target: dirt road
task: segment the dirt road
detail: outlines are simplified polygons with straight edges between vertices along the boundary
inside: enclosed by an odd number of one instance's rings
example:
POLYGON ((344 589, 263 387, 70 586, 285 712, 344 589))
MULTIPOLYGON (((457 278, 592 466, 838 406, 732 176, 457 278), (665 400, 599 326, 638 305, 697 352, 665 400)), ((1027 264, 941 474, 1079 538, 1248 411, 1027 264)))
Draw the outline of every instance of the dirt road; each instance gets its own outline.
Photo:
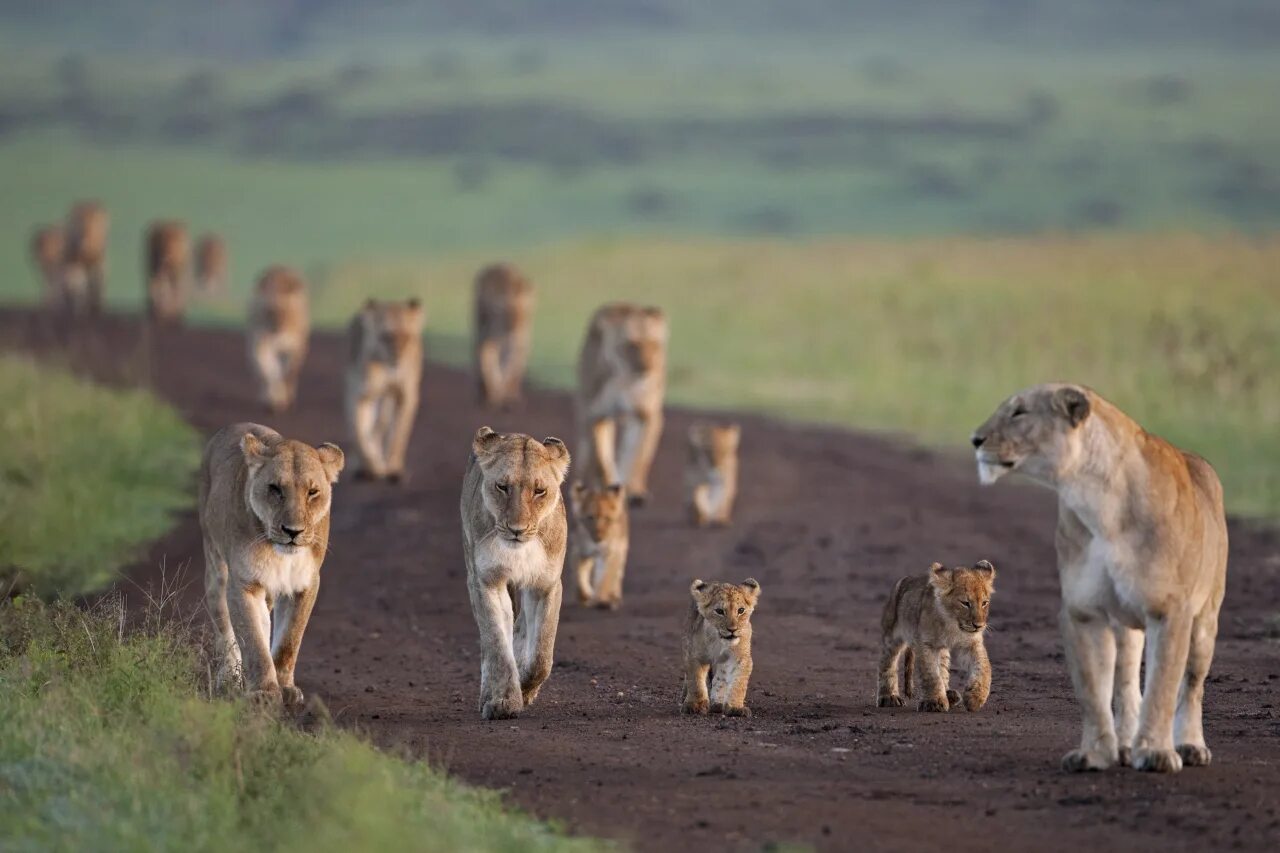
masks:
MULTIPOLYGON (((514 803, 580 832, 625 839, 641 850, 756 849, 769 842, 802 841, 821 849, 984 850, 1276 849, 1280 835, 1280 646, 1267 636, 1280 609, 1280 535, 1234 523, 1229 587, 1207 699, 1206 726, 1215 764, 1167 778, 1129 771, 1065 776, 1057 762, 1078 736, 1078 717, 1058 640, 1053 497, 1030 487, 979 488, 968 464, 864 435, 744 417, 743 478, 738 518, 728 531, 691 530, 681 505, 681 441, 691 414, 671 411, 656 465, 652 505, 634 513, 625 606, 615 614, 564 606, 554 672, 535 706, 517 721, 482 723, 477 712, 479 654, 465 589, 457 504, 470 438, 478 425, 572 438, 570 400, 562 393, 538 391, 517 411, 497 416, 479 411, 466 375, 431 365, 410 456, 411 478, 401 487, 345 481, 336 487, 331 556, 298 669, 300 687, 323 697, 339 723, 364 730, 377 742, 424 756, 471 783, 506 789, 514 803), (951 565, 986 557, 1000 568, 988 645, 995 672, 992 699, 980 713, 935 715, 873 707, 878 615, 893 581, 938 559, 951 565), (690 578, 737 579, 760 579, 750 720, 694 719, 678 716, 679 634, 690 578)), ((271 418, 250 397, 242 338, 236 333, 192 329, 153 341, 154 385, 206 432, 236 420, 256 419, 307 441, 346 440, 340 412, 342 341, 331 334, 315 336, 295 412, 271 418)), ((114 320, 76 358, 104 378, 144 374, 137 326, 114 320)), ((195 518, 187 518, 136 571, 143 583, 183 567, 198 587, 202 569, 195 518)), ((0 314, 0 333, 10 346, 45 347, 26 314, 0 314)), ((956 424, 959 446, 972 424, 956 424)))

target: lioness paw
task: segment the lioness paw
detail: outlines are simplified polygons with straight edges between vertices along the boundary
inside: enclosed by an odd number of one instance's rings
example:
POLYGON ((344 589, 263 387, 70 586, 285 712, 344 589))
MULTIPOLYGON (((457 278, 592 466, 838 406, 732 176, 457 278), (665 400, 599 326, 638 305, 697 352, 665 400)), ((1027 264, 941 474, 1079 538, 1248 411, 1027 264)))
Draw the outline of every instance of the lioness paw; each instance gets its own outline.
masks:
POLYGON ((1134 769, 1147 772, 1174 773, 1181 771, 1183 763, 1178 751, 1146 748, 1134 748, 1133 753, 1132 765, 1134 769))
POLYGON ((519 715, 523 708, 521 699, 503 698, 505 699, 486 699, 481 708, 481 716, 483 720, 498 720, 515 718, 519 715))
POLYGON ((1203 766, 1209 765, 1212 759, 1212 754, 1207 746, 1191 744, 1180 744, 1176 748, 1184 767, 1203 766))
POLYGON ((1076 749, 1064 755, 1060 765, 1065 772, 1079 772, 1107 770, 1117 762, 1099 752, 1076 749))
POLYGON ((959 692, 953 689, 946 689, 946 697, 949 705, 954 706, 960 704, 961 698, 959 692))
POLYGON ((728 706, 723 709, 723 714, 728 717, 751 717, 752 714, 750 708, 746 706, 728 706))
POLYGON ((923 699, 918 702, 917 710, 921 712, 945 712, 949 711, 949 703, 944 696, 941 700, 933 699, 923 699))
POLYGON ((305 705, 305 698, 303 692, 295 686, 281 686, 282 699, 285 707, 291 710, 299 710, 305 705))
POLYGON ((686 702, 683 706, 683 712, 687 714, 706 715, 709 711, 709 703, 705 700, 698 700, 700 701, 686 702))
POLYGON ((894 694, 895 695, 887 695, 878 697, 877 702, 877 707, 902 707, 905 703, 902 696, 894 694))
POLYGON ((272 709, 277 708, 281 705, 283 697, 281 689, 276 686, 271 686, 273 687, 253 690, 247 693, 247 697, 251 704, 259 708, 272 709))

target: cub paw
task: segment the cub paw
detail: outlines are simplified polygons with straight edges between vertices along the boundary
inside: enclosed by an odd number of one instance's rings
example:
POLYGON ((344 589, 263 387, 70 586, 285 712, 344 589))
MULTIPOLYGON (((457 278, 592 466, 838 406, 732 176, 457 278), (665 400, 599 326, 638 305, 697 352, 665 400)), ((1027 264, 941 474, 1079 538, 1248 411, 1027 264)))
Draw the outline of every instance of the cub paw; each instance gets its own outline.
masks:
POLYGON ((1099 771, 1105 770, 1114 765, 1116 761, 1099 752, 1076 749, 1064 755, 1061 761, 1061 766, 1064 771, 1074 773, 1078 772, 1099 771))
POLYGON ((946 696, 949 706, 955 706, 961 704, 961 696, 958 691, 951 689, 946 689, 946 696))
POLYGON ((1183 767, 1208 766, 1212 759, 1212 754, 1207 746, 1191 744, 1180 744, 1175 748, 1181 758, 1183 767))
POLYGON ((905 703, 903 697, 899 695, 894 694, 890 695, 878 696, 877 703, 877 707, 902 707, 905 703))
POLYGON ((1118 751, 1118 762, 1119 766, 1126 767, 1132 766, 1132 748, 1127 746, 1121 746, 1118 751))
POLYGON ((919 701, 916 709, 920 712, 945 712, 949 711, 949 704, 944 696, 941 700, 931 699, 924 699, 919 701))
POLYGON ((682 707, 683 712, 687 714, 698 715, 706 715, 709 711, 709 703, 705 700, 700 701, 686 702, 682 707))
POLYGON ((1143 772, 1174 773, 1181 771, 1183 763, 1178 751, 1146 748, 1137 748, 1133 750, 1132 761, 1133 768, 1143 772))
POLYGON ((299 710, 305 705, 305 698, 303 692, 295 686, 290 685, 281 687, 281 691, 283 703, 287 709, 294 710, 299 710))
POLYGON ((519 716, 523 708, 522 699, 518 698, 489 698, 484 701, 481 708, 481 716, 483 720, 494 720, 511 719, 519 716))
POLYGON ((727 717, 738 717, 747 718, 753 716, 750 708, 746 706, 728 706, 723 709, 723 714, 727 717))
POLYGON ((971 712, 975 712, 979 710, 985 705, 986 697, 981 695, 973 694, 966 694, 963 699, 963 704, 967 711, 971 712))

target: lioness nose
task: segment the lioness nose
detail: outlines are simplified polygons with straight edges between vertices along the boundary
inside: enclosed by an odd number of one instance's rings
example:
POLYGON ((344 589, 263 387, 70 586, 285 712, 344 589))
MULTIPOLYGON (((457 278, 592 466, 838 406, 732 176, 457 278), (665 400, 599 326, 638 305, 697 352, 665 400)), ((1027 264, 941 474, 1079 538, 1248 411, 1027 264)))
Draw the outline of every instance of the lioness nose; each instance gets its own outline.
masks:
POLYGON ((508 525, 508 531, 514 536, 519 536, 523 534, 527 529, 526 527, 517 527, 508 525))
POLYGON ((281 526, 281 531, 292 539, 295 539, 304 532, 304 528, 296 527, 281 526))
POLYGON ((985 441, 985 437, 975 433, 971 438, 971 442, 974 448, 980 448, 985 441))

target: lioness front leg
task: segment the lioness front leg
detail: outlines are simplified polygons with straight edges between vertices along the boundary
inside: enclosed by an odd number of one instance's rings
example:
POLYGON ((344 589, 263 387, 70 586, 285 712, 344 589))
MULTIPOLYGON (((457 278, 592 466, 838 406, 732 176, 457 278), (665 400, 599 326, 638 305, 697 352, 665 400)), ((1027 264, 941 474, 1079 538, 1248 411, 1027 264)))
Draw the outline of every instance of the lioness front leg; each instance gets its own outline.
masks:
POLYGON ((215 651, 218 667, 215 677, 215 690, 222 691, 232 684, 238 684, 242 679, 242 668, 240 651, 232 623, 227 599, 229 566, 206 539, 204 546, 206 565, 206 605, 211 617, 214 631, 215 651))
POLYGON ((579 604, 588 605, 593 599, 595 594, 592 579, 598 557, 593 556, 576 559, 576 573, 579 604))
POLYGON ((922 696, 917 705, 917 710, 925 712, 949 712, 950 704, 946 695, 946 684, 941 678, 941 650, 921 645, 914 648, 922 696))
POLYGON ((1137 729, 1141 701, 1140 670, 1145 636, 1142 630, 1113 625, 1116 645, 1116 663, 1113 702, 1114 722, 1118 744, 1119 762, 1122 766, 1129 766, 1131 762, 1132 748, 1137 729))
POLYGON ((513 646, 514 619, 511 598, 504 583, 486 585, 471 577, 468 584, 473 613, 479 629, 482 661, 481 670, 480 713, 484 720, 512 718, 519 715, 523 702, 513 646))
POLYGON ((241 652, 245 686, 251 699, 265 704, 276 704, 281 701, 282 695, 269 647, 270 615, 264 590, 259 586, 245 586, 232 582, 229 587, 227 598, 230 618, 241 652))
POLYGON ((550 675, 553 665, 555 641, 562 598, 562 583, 558 580, 546 591, 528 588, 522 591, 520 618, 523 623, 516 633, 521 646, 517 650, 520 681, 524 706, 528 706, 535 700, 542 685, 550 675))
POLYGON ((1183 610, 1174 610, 1159 618, 1147 619, 1146 686, 1140 711, 1138 732, 1134 742, 1132 764, 1135 769, 1169 773, 1178 772, 1182 767, 1182 760, 1173 743, 1173 718, 1179 687, 1186 673, 1192 625, 1191 615, 1183 610))
POLYGON ((1193 624, 1185 679, 1179 694, 1177 711, 1175 717, 1175 744, 1184 766, 1203 766, 1209 764, 1212 758, 1211 752, 1205 742, 1202 725, 1202 705, 1205 681, 1211 664, 1217 633, 1217 609, 1220 602, 1212 602, 1209 607, 1196 618, 1193 624))
POLYGON ((404 476, 406 454, 419 404, 418 390, 414 388, 392 393, 392 398, 395 403, 395 410, 391 420, 386 446, 387 451, 385 456, 388 476, 394 479, 400 479, 404 476))
POLYGON ((633 417, 627 419, 620 452, 619 467, 627 489, 628 500, 635 505, 643 504, 648 498, 647 479, 661 435, 663 424, 663 415, 660 408, 657 412, 637 411, 633 417))
POLYGON ((279 597, 276 602, 273 615, 272 656, 285 705, 292 708, 301 707, 304 699, 302 691, 296 687, 294 677, 297 658, 304 633, 318 594, 319 578, 318 574, 311 586, 295 595, 279 597))
POLYGON ((707 714, 710 706, 707 683, 710 666, 691 660, 686 660, 683 703, 681 708, 685 713, 694 714, 707 714))
POLYGON ((1062 769, 1072 772, 1106 769, 1119 764, 1120 756, 1111 708, 1116 656, 1115 636, 1109 625, 1100 617, 1090 614, 1076 614, 1064 606, 1060 618, 1066 655, 1075 693, 1082 710, 1082 731, 1080 747, 1066 754, 1062 760, 1062 769))
POLYGON ((375 438, 377 417, 377 400, 371 396, 362 396, 348 401, 348 416, 356 441, 360 459, 357 474, 376 478, 380 478, 385 475, 386 467, 380 444, 375 438))

